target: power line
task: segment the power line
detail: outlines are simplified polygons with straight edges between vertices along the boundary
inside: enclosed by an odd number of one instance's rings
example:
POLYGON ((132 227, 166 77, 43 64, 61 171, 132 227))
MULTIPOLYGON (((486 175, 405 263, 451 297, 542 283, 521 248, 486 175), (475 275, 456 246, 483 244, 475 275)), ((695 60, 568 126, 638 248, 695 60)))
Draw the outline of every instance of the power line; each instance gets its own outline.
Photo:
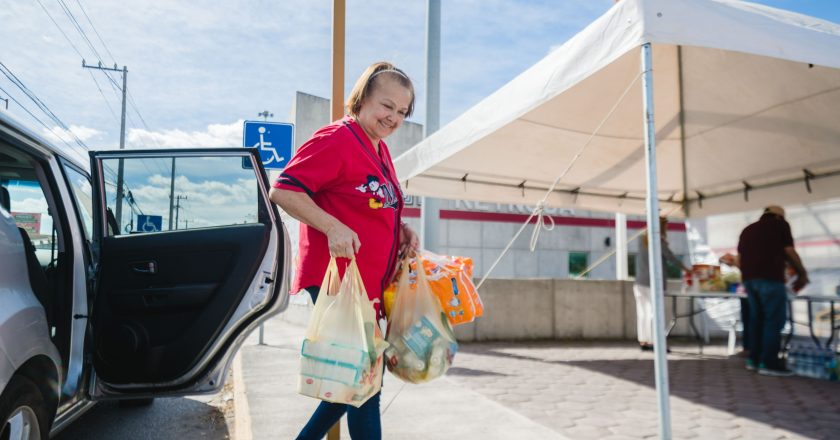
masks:
POLYGON ((41 7, 52 22, 64 37, 65 39, 79 56, 80 58, 84 58, 84 57, 76 46, 69 38, 67 35, 55 20, 42 3, 41 0, 36 0, 41 7))
POLYGON ((56 135, 56 137, 70 147, 75 149, 75 146, 56 134, 53 129, 48 126, 40 119, 36 116, 25 106, 4 89, 0 85, 0 91, 8 95, 10 99, 14 102, 20 107, 36 121, 48 131, 56 135))
POLYGON ((116 121, 118 120, 116 114, 110 104, 100 86, 98 82, 92 72, 88 70, 88 72, 91 78, 94 82, 99 92, 106 104, 110 112, 116 121))
MULTIPOLYGON (((90 48, 96 57, 98 62, 102 63, 102 58, 92 42, 66 3, 62 0, 57 0, 57 2, 74 27, 90 48)), ((96 28, 83 6, 80 0, 75 0, 94 33, 112 60, 116 59, 115 58, 101 35, 96 28)), ((37 0, 39 4, 55 27, 57 28, 76 53, 84 60, 85 57, 52 16, 40 0, 37 0)), ((149 127, 138 108, 133 96, 129 96, 129 104, 140 119, 144 128, 150 132, 152 131, 149 127)), ((118 99, 121 92, 121 87, 111 75, 109 71, 105 73, 118 99)), ((100 86, 93 75, 91 75, 100 94, 106 102, 110 112, 116 118, 115 112, 108 102, 100 86)), ((152 139, 159 148, 161 146, 154 137, 152 139)))
POLYGON ((45 103, 39 98, 4 64, 0 61, 0 72, 24 93, 43 112, 55 123, 61 128, 71 135, 78 146, 86 153, 88 148, 61 120, 58 116, 54 114, 45 103))
POLYGON ((94 25, 81 3, 80 0, 76 0, 76 2, 85 17, 99 40, 100 41, 113 62, 116 62, 115 58, 94 25))
MULTIPOLYGON (((129 99, 129 103, 133 109, 140 119, 142 124, 146 130, 150 133, 152 132, 139 110, 134 100, 133 96, 129 91, 128 95, 129 99)), ((162 147, 155 137, 152 137, 152 141, 156 144, 158 148, 162 148, 162 147)))
POLYGON ((64 1, 65 0, 56 0, 61 7, 65 14, 69 19, 71 23, 76 29, 79 33, 92 51, 96 57, 98 61, 102 62, 102 57, 96 49, 79 23, 64 1))

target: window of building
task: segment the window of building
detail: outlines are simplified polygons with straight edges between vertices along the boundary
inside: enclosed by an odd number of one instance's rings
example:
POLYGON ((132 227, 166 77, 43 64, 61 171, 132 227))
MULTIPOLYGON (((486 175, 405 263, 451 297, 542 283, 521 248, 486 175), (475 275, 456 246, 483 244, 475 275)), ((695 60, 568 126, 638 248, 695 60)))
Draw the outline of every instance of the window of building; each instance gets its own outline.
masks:
POLYGON ((627 258, 628 277, 636 277, 636 262, 637 254, 633 253, 628 253, 627 258))
POLYGON ((589 253, 585 252, 571 251, 569 253, 568 272, 570 277, 575 277, 582 273, 588 267, 589 253))

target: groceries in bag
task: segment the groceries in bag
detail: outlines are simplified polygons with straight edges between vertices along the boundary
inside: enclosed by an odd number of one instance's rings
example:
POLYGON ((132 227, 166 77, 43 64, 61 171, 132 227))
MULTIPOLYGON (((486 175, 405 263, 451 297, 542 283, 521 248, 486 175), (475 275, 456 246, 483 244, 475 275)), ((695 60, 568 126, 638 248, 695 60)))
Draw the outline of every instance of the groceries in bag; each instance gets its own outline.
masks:
POLYGON ((384 340, 377 324, 373 304, 369 301, 354 259, 348 266, 343 280, 339 281, 336 263, 333 258, 330 263, 310 320, 301 350, 301 370, 299 380, 299 393, 330 402, 348 404, 359 407, 381 389, 385 348, 389 345, 384 340))
MULTIPOLYGON (((472 279, 473 260, 466 257, 452 257, 439 255, 426 251, 422 251, 421 256, 426 277, 432 291, 438 299, 451 325, 457 325, 472 322, 475 318, 483 315, 483 305, 472 279)), ((384 303, 386 315, 390 316, 390 312, 396 297, 397 283, 393 283, 386 290, 384 294, 384 303)), ((416 270, 416 259, 411 259, 410 264, 412 275, 416 270)), ((409 281, 413 285, 416 281, 416 277, 412 276, 409 281)))
POLYGON ((448 320, 443 312, 422 271, 417 274, 415 283, 410 283, 410 272, 408 262, 405 262, 397 286, 397 292, 390 318, 387 339, 390 345, 385 352, 388 368, 396 376, 408 382, 415 383, 425 382, 441 376, 448 370, 452 363, 458 347, 455 337, 448 320))

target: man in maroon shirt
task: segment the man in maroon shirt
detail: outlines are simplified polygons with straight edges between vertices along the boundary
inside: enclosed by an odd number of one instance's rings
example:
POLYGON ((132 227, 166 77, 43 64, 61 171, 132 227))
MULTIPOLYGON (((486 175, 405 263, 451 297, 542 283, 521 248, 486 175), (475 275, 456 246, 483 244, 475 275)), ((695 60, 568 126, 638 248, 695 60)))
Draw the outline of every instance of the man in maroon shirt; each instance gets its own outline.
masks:
POLYGON ((759 374, 775 376, 788 376, 792 374, 778 357, 781 346, 781 332, 786 319, 786 306, 787 296, 785 284, 785 266, 787 262, 794 267, 798 276, 792 288, 797 292, 809 282, 807 274, 795 249, 790 227, 784 218, 785 212, 781 206, 771 205, 766 208, 758 221, 746 227, 740 235, 737 257, 729 255, 722 257, 721 261, 739 266, 749 298, 749 339, 750 357, 746 364, 748 369, 758 368, 759 374))

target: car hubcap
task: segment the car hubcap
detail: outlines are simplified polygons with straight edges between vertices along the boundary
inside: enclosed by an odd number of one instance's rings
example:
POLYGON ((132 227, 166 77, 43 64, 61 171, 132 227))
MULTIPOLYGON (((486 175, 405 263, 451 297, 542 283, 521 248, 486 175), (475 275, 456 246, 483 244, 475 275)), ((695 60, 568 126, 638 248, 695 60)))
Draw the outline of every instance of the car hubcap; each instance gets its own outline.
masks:
POLYGON ((41 438, 37 417, 31 408, 26 406, 16 409, 6 422, 3 431, 2 439, 17 440, 40 440, 41 438))

